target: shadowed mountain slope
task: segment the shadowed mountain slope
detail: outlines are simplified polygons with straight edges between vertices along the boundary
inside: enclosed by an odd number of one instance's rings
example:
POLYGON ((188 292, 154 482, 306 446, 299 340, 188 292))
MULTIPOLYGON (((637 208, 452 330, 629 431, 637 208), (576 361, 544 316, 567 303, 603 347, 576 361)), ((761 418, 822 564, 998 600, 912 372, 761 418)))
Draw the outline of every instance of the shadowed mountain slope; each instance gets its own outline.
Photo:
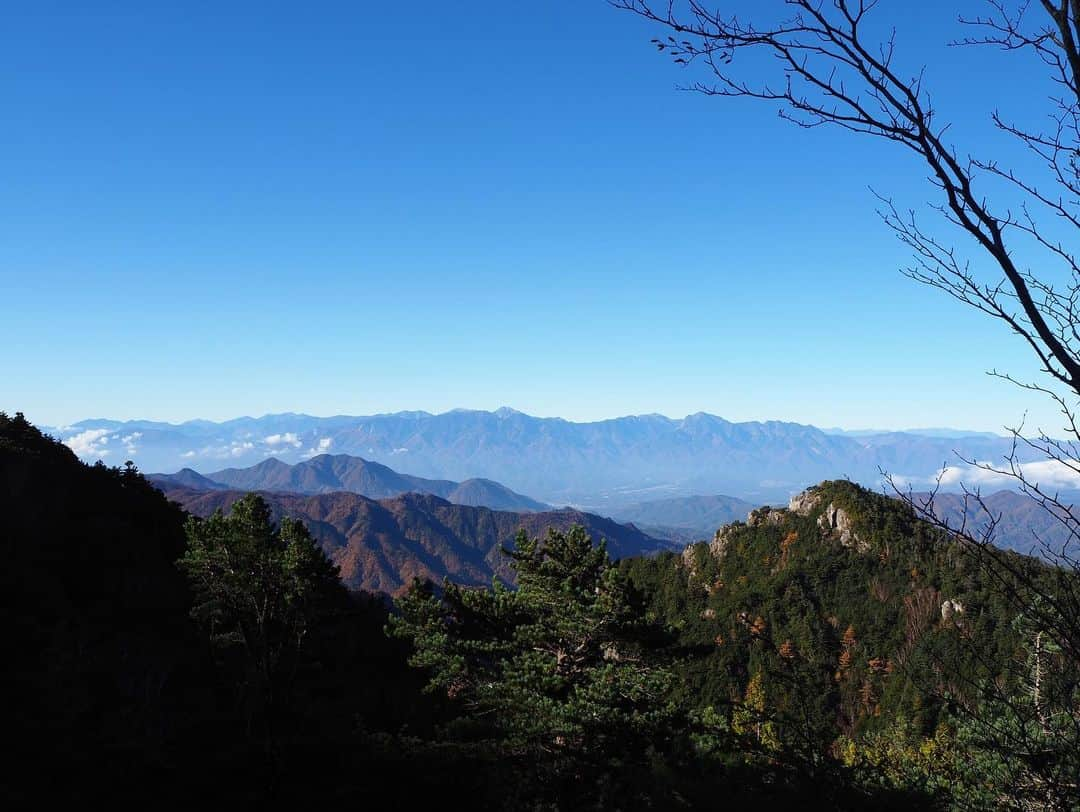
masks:
MULTIPOLYGON (((396 593, 407 587, 414 578, 453 581, 464 585, 489 586, 494 576, 509 581, 511 574, 501 548, 511 544, 519 528, 534 536, 542 536, 549 526, 564 530, 575 524, 583 525, 596 542, 606 538, 611 555, 616 558, 672 550, 675 545, 613 520, 570 509, 537 513, 516 513, 455 504, 429 494, 410 493, 377 501, 350 492, 310 495, 261 492, 277 520, 286 515, 303 521, 333 561, 340 566, 342 579, 349 588, 396 593)), ((227 510, 244 494, 239 491, 196 491, 177 489, 166 494, 196 516, 207 516, 218 509, 227 510)))
POLYGON ((154 474, 147 477, 151 482, 161 487, 176 488, 186 488, 194 490, 228 490, 229 486, 211 479, 189 468, 185 468, 173 474, 154 474))
POLYGON ((5 565, 0 572, 0 619, 7 636, 6 689, 12 701, 5 716, 5 729, 17 745, 9 759, 1 798, 10 790, 17 796, 29 786, 36 802, 63 783, 81 787, 122 781, 190 738, 195 724, 184 709, 214 704, 205 683, 190 676, 207 666, 205 648, 188 615, 191 599, 186 581, 174 563, 184 550, 183 514, 134 470, 83 465, 68 448, 44 435, 18 414, 11 418, 0 411, 0 509, 3 513, 5 565), (44 765, 44 782, 32 777, 44 765))

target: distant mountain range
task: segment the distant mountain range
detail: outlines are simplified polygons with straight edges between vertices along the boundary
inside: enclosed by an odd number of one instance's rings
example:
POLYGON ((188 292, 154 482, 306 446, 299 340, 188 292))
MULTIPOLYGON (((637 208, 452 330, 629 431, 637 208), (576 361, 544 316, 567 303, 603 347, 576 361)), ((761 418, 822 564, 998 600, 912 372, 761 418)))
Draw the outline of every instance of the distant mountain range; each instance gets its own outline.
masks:
MULTIPOLYGON (((681 545, 652 537, 632 526, 621 525, 609 519, 570 509, 530 513, 518 513, 454 504, 429 494, 408 493, 391 499, 373 500, 356 494, 339 492, 310 495, 262 492, 276 519, 286 516, 301 519, 340 569, 343 581, 348 587, 396 594, 409 586, 414 576, 439 582, 446 576, 459 585, 488 586, 494 576, 510 582, 512 574, 500 549, 511 544, 519 528, 534 537, 542 536, 550 526, 564 530, 575 524, 583 526, 595 540, 606 539, 611 557, 620 558, 676 549, 681 545)), ((195 515, 208 516, 219 508, 227 511, 244 492, 235 490, 192 490, 181 487, 164 487, 167 496, 195 515)))
MULTIPOLYGON (((187 467, 173 474, 149 474, 148 479, 164 491, 253 491, 308 495, 348 492, 378 500, 414 493, 434 495, 454 504, 521 513, 552 511, 551 506, 515 492, 492 480, 474 479, 459 483, 447 480, 431 480, 399 473, 386 466, 348 455, 320 455, 292 466, 273 457, 248 468, 231 468, 203 475, 187 467)), ((675 542, 686 542, 711 537, 717 527, 745 517, 756 506, 738 498, 720 495, 699 495, 647 501, 624 506, 612 511, 611 518, 622 523, 632 523, 651 536, 675 542)))
MULTIPOLYGON (((1044 555, 1046 546, 1053 551, 1069 550, 1072 557, 1076 556, 1078 540, 1072 537, 1069 525, 1060 519, 1061 511, 1056 508, 1046 509, 1027 495, 1013 491, 1001 491, 983 495, 983 506, 969 497, 966 501, 963 495, 951 493, 938 493, 933 500, 934 513, 940 518, 945 519, 953 529, 965 526, 967 534, 979 539, 991 520, 995 522, 992 540, 996 545, 1030 555, 1044 555)), ((1061 504, 1067 506, 1080 505, 1080 492, 1061 492, 1057 495, 1061 504)), ((923 497, 915 495, 915 504, 921 506, 923 497)))
POLYGON ((290 464, 327 454, 357 456, 425 479, 461 482, 485 477, 550 504, 576 504, 606 514, 644 501, 723 492, 751 502, 782 501, 812 482, 841 477, 876 487, 883 469, 917 486, 928 485, 944 464, 958 464, 957 451, 973 460, 1000 461, 1011 445, 1007 439, 991 435, 934 429, 925 434, 894 432, 855 436, 838 435, 810 426, 775 421, 735 423, 703 412, 677 420, 660 415, 643 415, 586 423, 530 416, 508 408, 492 412, 457 410, 438 415, 421 412, 321 418, 298 414, 280 414, 222 422, 192 421, 178 425, 145 421, 90 420, 51 430, 86 460, 102 459, 115 465, 131 458, 144 470, 176 470, 183 467, 205 474, 228 465, 251 466, 273 457, 290 464))
MULTIPOLYGON (((383 465, 347 455, 320 455, 292 466, 273 457, 249 468, 230 468, 204 475, 188 468, 173 474, 151 474, 148 478, 164 491, 255 491, 299 495, 314 495, 348 491, 375 500, 395 498, 411 492, 434 495, 454 504, 517 513, 549 513, 552 507, 488 479, 475 479, 459 483, 446 480, 431 480, 399 473, 383 465)), ((599 508, 595 511, 621 524, 629 523, 646 535, 672 543, 687 543, 711 537, 718 527, 744 519, 758 504, 727 495, 697 495, 686 497, 674 497, 599 508)), ((984 503, 997 521, 996 544, 1025 553, 1031 552, 1040 540, 1059 545, 1066 540, 1064 526, 1032 500, 1011 490, 988 493, 984 503)), ((938 513, 957 527, 965 515, 963 496, 952 493, 939 493, 934 503, 938 513)), ((972 533, 989 517, 969 501, 966 516, 972 533)), ((1080 503, 1080 494, 1067 492, 1062 496, 1066 504, 1080 503)))
POLYGON ((830 434, 853 437, 872 437, 881 435, 898 434, 915 435, 925 437, 945 439, 958 439, 976 437, 991 439, 1000 439, 1001 435, 991 432, 983 432, 943 427, 931 427, 906 429, 898 431, 883 429, 871 429, 849 430, 837 427, 821 429, 826 433, 830 434))
POLYGON ((202 475, 188 467, 174 474, 151 474, 148 478, 157 484, 171 488, 180 487, 199 490, 228 490, 285 492, 299 494, 318 494, 347 491, 374 499, 390 498, 412 492, 436 495, 454 504, 486 507, 517 512, 550 510, 551 506, 517 493, 494 481, 479 478, 458 482, 446 480, 432 480, 399 473, 384 465, 353 456, 323 454, 292 465, 273 457, 248 468, 230 468, 202 475))

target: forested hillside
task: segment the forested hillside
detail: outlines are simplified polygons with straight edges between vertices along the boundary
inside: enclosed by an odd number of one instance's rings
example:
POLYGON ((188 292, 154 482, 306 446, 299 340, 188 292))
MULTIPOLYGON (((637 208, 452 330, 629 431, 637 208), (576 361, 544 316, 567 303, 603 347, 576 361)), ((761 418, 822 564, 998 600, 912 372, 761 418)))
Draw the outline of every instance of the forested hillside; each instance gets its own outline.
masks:
POLYGON ((185 514, 134 470, 84 465, 63 445, 47 437, 21 417, 0 414, 0 505, 5 515, 2 621, 12 644, 5 668, 9 712, 5 720, 12 752, 5 765, 0 797, 15 803, 148 801, 204 803, 207 797, 241 803, 264 797, 326 799, 395 797, 400 777, 413 772, 433 778, 413 783, 417 799, 434 792, 442 762, 424 763, 425 754, 377 744, 376 731, 427 730, 438 718, 436 705, 424 698, 404 662, 406 651, 383 634, 386 612, 383 600, 347 591, 334 581, 289 677, 288 700, 282 697, 272 714, 256 707, 246 646, 231 640, 213 641, 195 621, 196 593, 178 564, 190 540, 185 514), (272 719, 275 730, 268 736, 264 724, 272 719), (391 778, 372 783, 373 774, 391 778))
MULTIPOLYGON (((333 498, 204 491, 199 516, 185 514, 134 470, 85 465, 22 418, 0 415, 0 479, 8 523, 4 621, 12 636, 10 733, 18 745, 2 795, 13 801, 117 802, 153 798, 396 805, 467 804, 479 808, 709 808, 721 797, 734 804, 860 809, 1074 806, 1077 800, 1077 666, 1047 631, 1043 602, 1067 611, 1077 595, 1074 575, 1031 558, 1004 552, 1016 583, 987 569, 962 541, 946 537, 897 502, 844 482, 824 482, 780 509, 763 508, 685 550, 611 560, 608 544, 574 523, 576 514, 528 514, 501 562, 492 546, 481 551, 489 567, 517 585, 417 581, 393 603, 346 588, 325 535, 350 510, 374 527, 465 519, 461 508, 427 495, 377 502, 357 497, 341 515, 333 498), (1017 589, 1021 582, 1039 586, 1037 595, 1017 589)), ((382 555, 414 542, 387 534, 382 555)), ((498 525, 497 513, 472 509, 481 520, 498 525)))
MULTIPOLYGON (((681 554, 623 560, 621 572, 644 593, 648 615, 676 631, 680 701, 710 717, 720 715, 726 728, 749 737, 765 756, 785 754, 812 766, 824 753, 846 767, 872 766, 885 784, 920 788, 943 804, 995 805, 1028 793, 1040 798, 1045 778, 1028 775, 1022 762, 1026 733, 1006 734, 993 746, 1008 742, 1017 750, 1004 753, 1006 764, 996 762, 983 715, 991 713, 984 687, 996 683, 1011 704, 1032 706, 1030 661, 1036 656, 1047 685, 1056 678, 1066 727, 1076 724, 1076 663, 1061 655, 1034 654, 1040 631, 1025 620, 1017 591, 965 544, 942 534, 899 501, 870 492, 848 482, 825 482, 793 498, 788 508, 760 508, 743 521, 720 528, 711 542, 691 545, 681 554)), ((1022 555, 996 553, 1044 595, 1074 596, 1075 578, 1022 555)), ((1050 729, 1035 734, 1038 752, 1062 774, 1077 767, 1076 755, 1050 729)), ((1001 730, 1016 722, 999 706, 1001 730)))
MULTIPOLYGON (((513 577, 501 548, 512 543, 518 530, 524 528, 532 535, 541 535, 549 526, 565 530, 576 524, 585 527, 594 537, 607 539, 612 553, 619 557, 651 554, 676 547, 670 542, 653 537, 633 527, 575 510, 520 513, 454 504, 430 494, 409 493, 389 499, 372 500, 354 493, 307 495, 280 493, 262 493, 276 521, 287 516, 303 520, 331 560, 340 567, 341 577, 347 588, 397 594, 417 578, 441 582, 444 577, 466 586, 488 586, 495 576, 507 580, 513 577)), ((194 515, 208 517, 216 510, 227 510, 244 495, 239 491, 196 491, 176 488, 165 493, 194 515)))

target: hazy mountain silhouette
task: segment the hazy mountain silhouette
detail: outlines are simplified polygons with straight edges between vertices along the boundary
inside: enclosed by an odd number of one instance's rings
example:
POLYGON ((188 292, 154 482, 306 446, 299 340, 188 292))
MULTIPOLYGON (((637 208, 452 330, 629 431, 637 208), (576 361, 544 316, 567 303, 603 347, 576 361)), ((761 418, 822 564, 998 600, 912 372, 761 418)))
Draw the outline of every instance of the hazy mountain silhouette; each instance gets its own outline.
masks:
POLYGON ((855 437, 831 434, 811 426, 776 421, 735 423, 702 412, 677 420, 660 415, 642 415, 585 423, 534 417, 507 408, 493 412, 457 410, 437 415, 417 411, 373 416, 318 418, 293 413, 220 422, 194 421, 178 425, 149 422, 86 421, 60 430, 61 436, 78 445, 85 460, 103 453, 107 462, 133 458, 145 470, 173 470, 187 466, 205 474, 227 465, 250 466, 272 456, 291 464, 325 453, 353 455, 428 479, 460 482, 479 477, 491 478, 518 492, 553 503, 628 505, 659 497, 725 492, 753 502, 783 500, 812 482, 841 477, 876 487, 883 470, 929 486, 944 463, 956 463, 958 451, 970 459, 999 461, 1011 446, 1006 438, 978 435, 959 437, 925 436, 905 431, 855 437))
MULTIPOLYGON (((951 493, 937 493, 933 503, 935 515, 948 521, 951 527, 960 527, 966 518, 966 532, 974 538, 981 538, 991 516, 996 523, 992 540, 998 546, 1031 555, 1041 555, 1045 552, 1043 545, 1059 551, 1067 544, 1074 551, 1076 542, 1067 524, 1061 521, 1059 509, 1046 509, 1027 495, 1013 491, 998 491, 982 497, 985 509, 971 498, 965 500, 963 495, 951 493)), ((1080 505, 1080 492, 1063 492, 1058 494, 1059 501, 1065 506, 1080 505)), ((915 495, 916 504, 922 504, 920 496, 915 495)))
POLYGON ((461 483, 447 480, 432 480, 399 473, 386 466, 353 456, 325 454, 291 465, 273 457, 248 468, 229 468, 203 476, 187 468, 173 475, 153 474, 149 478, 159 485, 171 488, 179 487, 200 490, 219 490, 268 491, 304 494, 317 494, 347 491, 375 499, 388 498, 411 492, 434 494, 455 504, 489 507, 500 510, 525 511, 547 511, 550 506, 513 491, 497 482, 485 479, 471 479, 461 483))
POLYGON ((187 488, 195 490, 220 490, 229 489, 228 485, 215 481, 189 468, 185 468, 173 474, 153 474, 148 477, 151 481, 160 486, 166 486, 170 488, 187 488))
POLYGON ((735 497, 720 495, 699 495, 646 501, 613 510, 612 515, 617 521, 630 522, 654 535, 688 540, 711 538, 717 528, 738 520, 743 520, 756 505, 735 497))

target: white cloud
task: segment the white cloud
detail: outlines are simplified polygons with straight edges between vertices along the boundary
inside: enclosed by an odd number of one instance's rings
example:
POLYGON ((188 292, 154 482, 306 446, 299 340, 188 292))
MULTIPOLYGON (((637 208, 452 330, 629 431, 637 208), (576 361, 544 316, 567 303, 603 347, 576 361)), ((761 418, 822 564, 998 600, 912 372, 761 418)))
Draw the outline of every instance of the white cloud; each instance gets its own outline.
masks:
POLYGON ((277 446, 288 445, 296 448, 300 448, 302 444, 296 433, 288 432, 290 433, 276 434, 270 435, 264 438, 265 443, 272 446, 277 446))
POLYGON ((125 444, 125 451, 128 455, 133 456, 137 453, 138 449, 135 442, 143 436, 141 432, 134 432, 119 438, 121 442, 125 444))
MULTIPOLYGON (((914 488, 921 488, 924 486, 933 484, 933 477, 909 476, 910 475, 895 474, 889 473, 888 478, 895 487, 903 489, 914 488)), ((882 485, 887 481, 883 478, 882 485)))
POLYGON ((328 453, 331 447, 333 442, 332 438, 324 437, 325 438, 320 438, 315 446, 306 450, 302 456, 305 458, 309 458, 321 454, 328 453))
MULTIPOLYGON (((901 487, 932 487, 940 477, 941 486, 948 489, 964 486, 971 488, 991 488, 998 489, 1017 486, 1018 478, 1007 469, 989 463, 967 464, 946 466, 936 475, 924 477, 912 476, 893 476, 894 483, 901 487)), ((1080 473, 1059 460, 1043 460, 1016 464, 1017 468, 1027 482, 1051 489, 1069 489, 1080 488, 1080 473)))
POLYGON ((96 459, 105 457, 110 453, 105 447, 109 439, 109 429, 88 429, 64 440, 65 444, 79 457, 84 458, 96 459))
POLYGON ((248 441, 233 441, 228 444, 206 446, 196 450, 190 450, 180 454, 182 458, 190 459, 198 457, 205 458, 227 459, 241 457, 256 449, 255 443, 248 441))
POLYGON ((228 455, 234 457, 239 457, 250 451, 256 446, 251 442, 242 442, 234 441, 228 451, 228 455))

